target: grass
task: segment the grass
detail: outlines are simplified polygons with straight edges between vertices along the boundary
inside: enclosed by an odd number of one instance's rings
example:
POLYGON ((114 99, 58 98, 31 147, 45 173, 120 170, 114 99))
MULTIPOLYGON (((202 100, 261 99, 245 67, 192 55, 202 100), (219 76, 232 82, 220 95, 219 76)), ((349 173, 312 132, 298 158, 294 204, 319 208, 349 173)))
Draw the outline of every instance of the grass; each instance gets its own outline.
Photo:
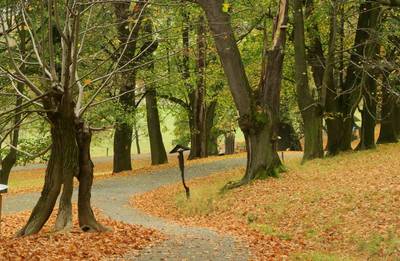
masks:
POLYGON ((400 144, 395 145, 380 145, 376 150, 348 153, 333 157, 300 164, 300 159, 288 159, 285 164, 289 171, 279 178, 256 181, 249 185, 222 194, 218 193, 220 187, 228 181, 240 177, 245 169, 238 169, 191 181, 190 186, 194 196, 188 201, 184 200, 181 190, 180 184, 165 187, 134 198, 132 204, 152 214, 190 225, 210 227, 219 231, 233 234, 244 238, 249 244, 258 259, 285 258, 296 260, 400 260, 400 160, 399 156, 400 144))

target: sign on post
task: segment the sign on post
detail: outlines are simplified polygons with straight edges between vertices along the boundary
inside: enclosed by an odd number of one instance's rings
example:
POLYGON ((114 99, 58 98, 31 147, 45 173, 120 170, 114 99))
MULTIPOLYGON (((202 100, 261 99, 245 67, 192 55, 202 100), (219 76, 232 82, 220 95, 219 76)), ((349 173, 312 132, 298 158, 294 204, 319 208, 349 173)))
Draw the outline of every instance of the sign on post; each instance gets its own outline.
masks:
POLYGON ((3 184, 0 184, 0 236, 1 234, 1 228, 2 212, 2 194, 7 192, 8 186, 3 184))
POLYGON ((182 145, 176 145, 170 152, 171 154, 176 153, 178 153, 179 166, 181 171, 181 175, 182 181, 186 194, 187 199, 191 198, 190 197, 190 190, 188 186, 187 186, 185 182, 184 171, 184 157, 183 152, 186 151, 187 151, 191 149, 182 145))

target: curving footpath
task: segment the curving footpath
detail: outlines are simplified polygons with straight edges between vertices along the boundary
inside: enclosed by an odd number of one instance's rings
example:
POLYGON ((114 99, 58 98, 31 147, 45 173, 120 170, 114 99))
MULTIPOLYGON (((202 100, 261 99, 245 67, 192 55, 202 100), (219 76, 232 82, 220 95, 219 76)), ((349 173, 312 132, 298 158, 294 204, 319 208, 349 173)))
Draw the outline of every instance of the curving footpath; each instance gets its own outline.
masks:
MULTIPOLYGON (((220 234, 205 228, 187 227, 159 218, 149 215, 129 206, 129 199, 131 196, 153 190, 163 185, 179 182, 180 178, 178 169, 173 168, 147 174, 132 176, 118 177, 96 181, 92 190, 93 205, 98 208, 102 209, 105 214, 114 219, 128 223, 137 224, 163 231, 169 238, 161 244, 141 251, 139 256, 128 255, 123 259, 134 260, 197 260, 201 261, 212 260, 249 260, 249 250, 240 242, 229 236, 220 234)), ((245 165, 245 158, 228 159, 202 164, 195 164, 186 168, 186 174, 188 179, 196 177, 206 176, 221 171, 226 170, 245 165)), ((5 200, 3 210, 5 214, 32 209, 40 194, 38 193, 27 193, 27 194, 8 196, 5 200)))

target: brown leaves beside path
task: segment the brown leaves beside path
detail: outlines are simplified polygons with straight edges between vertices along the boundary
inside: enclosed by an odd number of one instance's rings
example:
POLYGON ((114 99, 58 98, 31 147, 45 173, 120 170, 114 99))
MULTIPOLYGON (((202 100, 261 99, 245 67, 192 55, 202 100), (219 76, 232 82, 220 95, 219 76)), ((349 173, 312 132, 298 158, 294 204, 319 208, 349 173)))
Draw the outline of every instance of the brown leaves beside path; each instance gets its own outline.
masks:
POLYGON ((29 216, 30 212, 22 212, 5 216, 2 221, 0 240, 0 260, 11 260, 15 261, 22 260, 39 261, 72 260, 103 260, 107 258, 114 259, 137 254, 137 251, 163 240, 164 236, 154 230, 138 226, 115 221, 98 214, 101 223, 113 229, 113 232, 97 233, 85 233, 80 230, 77 223, 74 224, 74 228, 70 232, 58 233, 51 232, 51 227, 54 223, 54 217, 51 217, 50 224, 45 227, 43 231, 36 235, 19 238, 13 238, 14 233, 23 226, 29 216))
POLYGON ((131 202, 134 206, 154 215, 172 219, 184 224, 207 227, 237 236, 249 245, 256 260, 282 259, 319 260, 400 260, 400 160, 399 155, 400 145, 381 145, 375 150, 345 154, 322 160, 316 160, 301 166, 299 160, 291 159, 287 162, 288 172, 277 178, 257 181, 251 184, 220 195, 217 190, 229 180, 240 178, 245 169, 236 169, 228 173, 218 173, 209 177, 197 179, 189 182, 193 196, 192 200, 186 201, 180 184, 165 187, 133 198, 131 202))

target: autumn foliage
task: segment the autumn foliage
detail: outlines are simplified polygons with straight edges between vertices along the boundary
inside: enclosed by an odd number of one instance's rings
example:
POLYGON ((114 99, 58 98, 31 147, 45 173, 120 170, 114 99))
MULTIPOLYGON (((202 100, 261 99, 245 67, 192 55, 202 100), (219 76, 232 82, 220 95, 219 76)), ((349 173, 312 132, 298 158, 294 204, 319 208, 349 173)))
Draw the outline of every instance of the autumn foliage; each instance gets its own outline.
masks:
POLYGON ((44 229, 38 234, 30 236, 19 238, 14 237, 15 232, 23 226, 30 213, 25 211, 3 217, 2 222, 0 241, 0 260, 29 260, 34 261, 39 260, 43 261, 66 260, 102 260, 108 258, 113 259, 137 255, 138 251, 146 247, 148 247, 164 239, 163 235, 155 230, 112 220, 105 217, 96 211, 101 223, 112 229, 112 231, 103 233, 85 233, 80 230, 76 221, 73 228, 70 232, 60 233, 55 233, 51 232, 51 227, 54 222, 54 215, 50 220, 44 229))

